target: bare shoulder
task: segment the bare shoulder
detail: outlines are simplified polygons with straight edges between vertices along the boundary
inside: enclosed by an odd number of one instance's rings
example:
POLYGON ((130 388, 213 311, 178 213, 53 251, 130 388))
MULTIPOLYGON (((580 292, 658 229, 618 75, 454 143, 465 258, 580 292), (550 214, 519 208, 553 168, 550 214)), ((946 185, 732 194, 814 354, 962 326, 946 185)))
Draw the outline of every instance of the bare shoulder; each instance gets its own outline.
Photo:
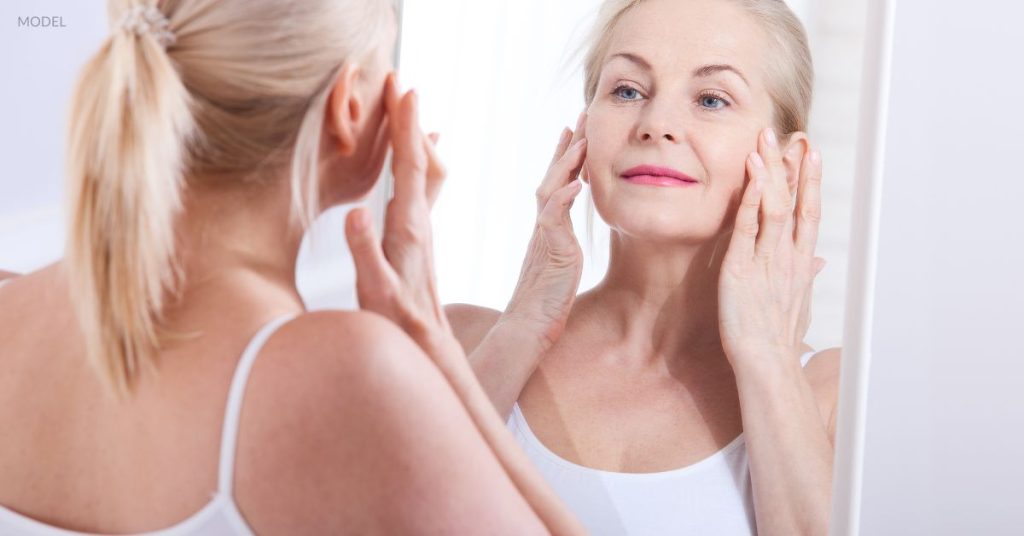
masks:
POLYGON ((841 363, 841 348, 835 347, 816 352, 804 368, 805 374, 818 402, 819 406, 831 437, 834 435, 835 421, 835 414, 838 398, 841 363))
POLYGON ((466 304, 449 304, 444 307, 445 312, 454 334, 467 354, 471 353, 493 327, 501 316, 502 312, 489 308, 466 304))
POLYGON ((252 371, 241 422, 235 484, 239 506, 257 533, 473 533, 481 530, 472 524, 482 515, 493 517, 497 529, 524 525, 513 516, 530 519, 529 510, 478 434, 465 411, 439 371, 399 327, 372 313, 331 311, 305 314, 282 327, 269 341, 252 371))

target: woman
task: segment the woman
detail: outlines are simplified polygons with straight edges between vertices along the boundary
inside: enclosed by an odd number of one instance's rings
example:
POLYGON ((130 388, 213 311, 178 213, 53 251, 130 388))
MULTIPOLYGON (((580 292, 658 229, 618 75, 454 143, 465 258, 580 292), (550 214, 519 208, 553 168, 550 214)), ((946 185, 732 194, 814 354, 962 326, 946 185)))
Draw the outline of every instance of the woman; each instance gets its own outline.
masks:
POLYGON ((389 71, 396 38, 395 12, 386 0, 169 0, 163 2, 111 1, 113 33, 83 71, 72 107, 68 154, 69 228, 67 256, 55 265, 5 282, 0 295, 0 534, 134 533, 159 530, 161 534, 503 534, 580 533, 579 526, 543 485, 481 390, 445 320, 433 289, 428 210, 441 178, 417 123, 415 94, 399 95, 389 71), (372 188, 391 146, 396 187, 382 243, 372 234, 365 210, 353 211, 346 226, 358 270, 360 302, 368 312, 305 312, 295 285, 295 263, 304 223, 327 207, 360 199, 372 188))
POLYGON ((450 320, 483 384, 522 445, 557 492, 593 534, 823 534, 827 531, 839 358, 838 348, 815 353, 801 341, 808 325, 811 283, 823 264, 814 257, 819 207, 820 158, 804 134, 811 93, 811 63, 802 27, 781 0, 609 0, 604 3, 585 65, 586 110, 572 142, 564 135, 551 173, 537 192, 540 200, 570 180, 577 167, 591 188, 596 210, 612 229, 609 268, 601 284, 574 299, 582 257, 566 217, 553 223, 542 214, 510 312, 503 313, 469 306, 448 306, 450 320), (534 347, 503 345, 506 330, 542 335, 549 343, 534 347), (526 311, 520 305, 523 295, 547 294, 542 306, 526 311))

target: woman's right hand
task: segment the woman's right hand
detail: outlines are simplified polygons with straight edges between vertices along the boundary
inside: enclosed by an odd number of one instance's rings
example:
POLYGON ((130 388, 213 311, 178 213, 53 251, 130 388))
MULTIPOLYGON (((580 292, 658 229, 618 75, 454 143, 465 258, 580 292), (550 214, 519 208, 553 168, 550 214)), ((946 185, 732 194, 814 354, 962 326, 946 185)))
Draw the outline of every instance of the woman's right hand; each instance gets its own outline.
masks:
POLYGON ((499 322, 511 325, 522 332, 537 336, 545 350, 554 344, 563 333, 582 275, 583 254, 574 232, 570 216, 570 208, 583 187, 578 177, 586 157, 585 114, 581 114, 574 132, 568 129, 564 130, 546 175, 536 192, 538 216, 515 291, 499 322))
POLYGON ((444 178, 444 170, 437 158, 433 145, 437 138, 425 136, 419 127, 417 97, 412 91, 400 95, 394 77, 389 75, 384 98, 389 121, 390 144, 393 150, 392 169, 395 180, 393 197, 388 204, 382 237, 378 237, 372 226, 369 211, 364 208, 353 209, 346 219, 346 235, 356 269, 356 287, 360 308, 383 315, 399 326, 436 362, 443 360, 464 361, 464 355, 454 338, 436 291, 433 257, 432 235, 429 214, 444 178))

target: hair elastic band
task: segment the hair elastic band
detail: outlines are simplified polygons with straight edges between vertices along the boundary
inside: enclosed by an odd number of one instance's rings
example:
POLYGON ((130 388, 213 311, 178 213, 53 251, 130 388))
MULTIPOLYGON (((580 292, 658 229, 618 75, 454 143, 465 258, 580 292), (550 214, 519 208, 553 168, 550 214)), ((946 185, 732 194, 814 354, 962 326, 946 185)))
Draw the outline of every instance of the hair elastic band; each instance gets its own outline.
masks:
POLYGON ((164 48, 172 45, 176 42, 176 38, 169 28, 169 21, 159 9, 153 6, 136 5, 126 12, 121 21, 121 29, 139 36, 147 34, 152 34, 164 48))

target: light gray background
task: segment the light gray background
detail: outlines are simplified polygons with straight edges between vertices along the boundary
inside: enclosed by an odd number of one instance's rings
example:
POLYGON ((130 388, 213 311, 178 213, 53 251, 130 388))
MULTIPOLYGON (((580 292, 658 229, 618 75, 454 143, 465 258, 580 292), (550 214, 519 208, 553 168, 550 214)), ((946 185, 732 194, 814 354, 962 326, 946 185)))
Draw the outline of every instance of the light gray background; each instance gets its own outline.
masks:
POLYGON ((1024 49, 1024 6, 1020 2, 932 0, 905 0, 896 3, 891 101, 882 200, 865 452, 861 534, 873 536, 1024 535, 1024 351, 1021 346, 1024 318, 1024 230, 1020 217, 1024 204, 1024 101, 1024 72, 1019 55, 1024 49))

